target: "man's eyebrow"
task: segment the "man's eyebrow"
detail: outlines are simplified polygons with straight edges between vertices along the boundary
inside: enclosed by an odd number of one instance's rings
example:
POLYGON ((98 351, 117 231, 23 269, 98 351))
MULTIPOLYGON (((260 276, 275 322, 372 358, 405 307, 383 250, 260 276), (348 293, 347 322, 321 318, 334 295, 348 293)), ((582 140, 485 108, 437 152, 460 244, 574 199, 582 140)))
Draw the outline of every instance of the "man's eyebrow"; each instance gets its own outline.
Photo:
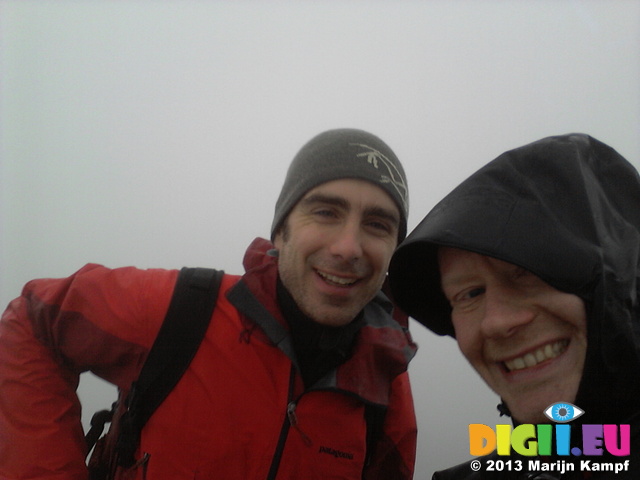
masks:
POLYGON ((302 199, 300 203, 304 205, 308 205, 320 203, 325 204, 341 207, 347 209, 350 207, 350 203, 345 199, 338 196, 328 195, 320 193, 316 193, 308 196, 302 199))
POLYGON ((474 281, 476 277, 473 274, 465 272, 462 272, 454 274, 450 274, 445 277, 440 274, 440 283, 442 289, 459 287, 461 285, 474 281))
POLYGON ((397 227, 400 222, 399 215, 393 211, 379 206, 376 206, 365 209, 365 216, 374 217, 380 218, 388 221, 392 223, 397 227))

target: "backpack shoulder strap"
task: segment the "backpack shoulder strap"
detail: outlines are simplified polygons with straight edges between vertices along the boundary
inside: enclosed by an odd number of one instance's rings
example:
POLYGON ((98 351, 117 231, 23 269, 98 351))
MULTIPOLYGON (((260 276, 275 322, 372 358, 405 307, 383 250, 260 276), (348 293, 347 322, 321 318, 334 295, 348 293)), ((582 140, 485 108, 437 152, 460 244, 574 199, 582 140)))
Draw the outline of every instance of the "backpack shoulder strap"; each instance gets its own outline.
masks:
POLYGON ((149 353, 138 378, 133 384, 127 400, 127 410, 121 420, 121 429, 117 444, 119 463, 123 466, 130 466, 135 462, 134 455, 139 441, 140 433, 147 421, 179 381, 191 362, 200 345, 209 324, 217 299, 218 294, 224 271, 204 268, 184 268, 180 271, 168 311, 154 343, 149 353))

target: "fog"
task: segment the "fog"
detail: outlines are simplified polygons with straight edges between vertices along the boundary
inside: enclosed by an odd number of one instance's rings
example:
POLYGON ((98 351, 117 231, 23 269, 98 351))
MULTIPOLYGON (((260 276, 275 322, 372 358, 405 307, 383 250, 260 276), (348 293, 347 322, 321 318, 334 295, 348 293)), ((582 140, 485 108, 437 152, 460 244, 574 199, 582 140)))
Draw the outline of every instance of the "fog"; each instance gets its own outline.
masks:
MULTIPOLYGON (((1 66, 0 97, 0 301, 4 307, 30 278, 67 276, 89 261, 110 266, 166 267, 209 266, 240 274, 244 250, 255 236, 268 237, 275 202, 289 162, 304 142, 323 130, 339 127, 361 127, 383 138, 404 163, 410 190, 409 230, 413 228, 435 203, 475 170, 504 151, 550 135, 584 131, 612 146, 635 165, 640 167, 640 1, 329 1, 325 2, 189 1, 0 1, 1 66)), ((411 332, 420 349, 410 368, 420 432, 416 479, 430 479, 432 472, 468 459, 468 423, 498 424, 497 400, 466 363, 453 340, 435 336, 412 320, 411 332)), ((109 406, 116 396, 114 388, 87 373, 80 386, 85 426, 93 411, 109 406)))

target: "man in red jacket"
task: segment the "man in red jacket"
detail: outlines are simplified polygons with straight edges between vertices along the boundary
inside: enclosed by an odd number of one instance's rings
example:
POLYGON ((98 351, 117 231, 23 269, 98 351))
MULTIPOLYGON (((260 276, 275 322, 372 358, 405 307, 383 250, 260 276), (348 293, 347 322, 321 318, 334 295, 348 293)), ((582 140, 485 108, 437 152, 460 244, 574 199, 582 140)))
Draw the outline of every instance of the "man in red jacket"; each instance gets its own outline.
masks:
MULTIPOLYGON (((361 130, 343 129, 321 133, 306 144, 292 161, 275 209, 270 242, 257 238, 246 251, 244 276, 225 275, 211 322, 199 350, 181 379, 144 427, 132 468, 117 468, 116 479, 358 479, 362 478, 411 479, 415 457, 416 425, 406 367, 416 351, 405 326, 392 319, 390 303, 380 291, 393 250, 406 233, 407 185, 402 166, 390 148, 377 137, 361 130), (379 428, 372 429, 371 417, 383 418, 379 428)), ((126 392, 138 375, 166 313, 178 273, 174 270, 111 269, 89 264, 68 278, 35 280, 26 285, 21 296, 10 304, 0 322, 0 479, 87 479, 86 450, 80 419, 80 405, 75 392, 80 372, 90 370, 126 392)))

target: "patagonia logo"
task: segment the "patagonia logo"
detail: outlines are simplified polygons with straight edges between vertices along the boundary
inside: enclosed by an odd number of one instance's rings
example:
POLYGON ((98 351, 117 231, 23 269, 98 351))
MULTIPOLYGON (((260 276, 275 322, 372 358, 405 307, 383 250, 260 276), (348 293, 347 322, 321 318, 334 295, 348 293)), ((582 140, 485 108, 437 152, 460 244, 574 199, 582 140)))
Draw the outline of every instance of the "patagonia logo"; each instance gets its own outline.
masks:
POLYGON ((343 452, 329 447, 320 446, 319 451, 319 453, 331 455, 335 457, 336 458, 342 458, 350 460, 353 460, 354 456, 352 453, 343 452))

